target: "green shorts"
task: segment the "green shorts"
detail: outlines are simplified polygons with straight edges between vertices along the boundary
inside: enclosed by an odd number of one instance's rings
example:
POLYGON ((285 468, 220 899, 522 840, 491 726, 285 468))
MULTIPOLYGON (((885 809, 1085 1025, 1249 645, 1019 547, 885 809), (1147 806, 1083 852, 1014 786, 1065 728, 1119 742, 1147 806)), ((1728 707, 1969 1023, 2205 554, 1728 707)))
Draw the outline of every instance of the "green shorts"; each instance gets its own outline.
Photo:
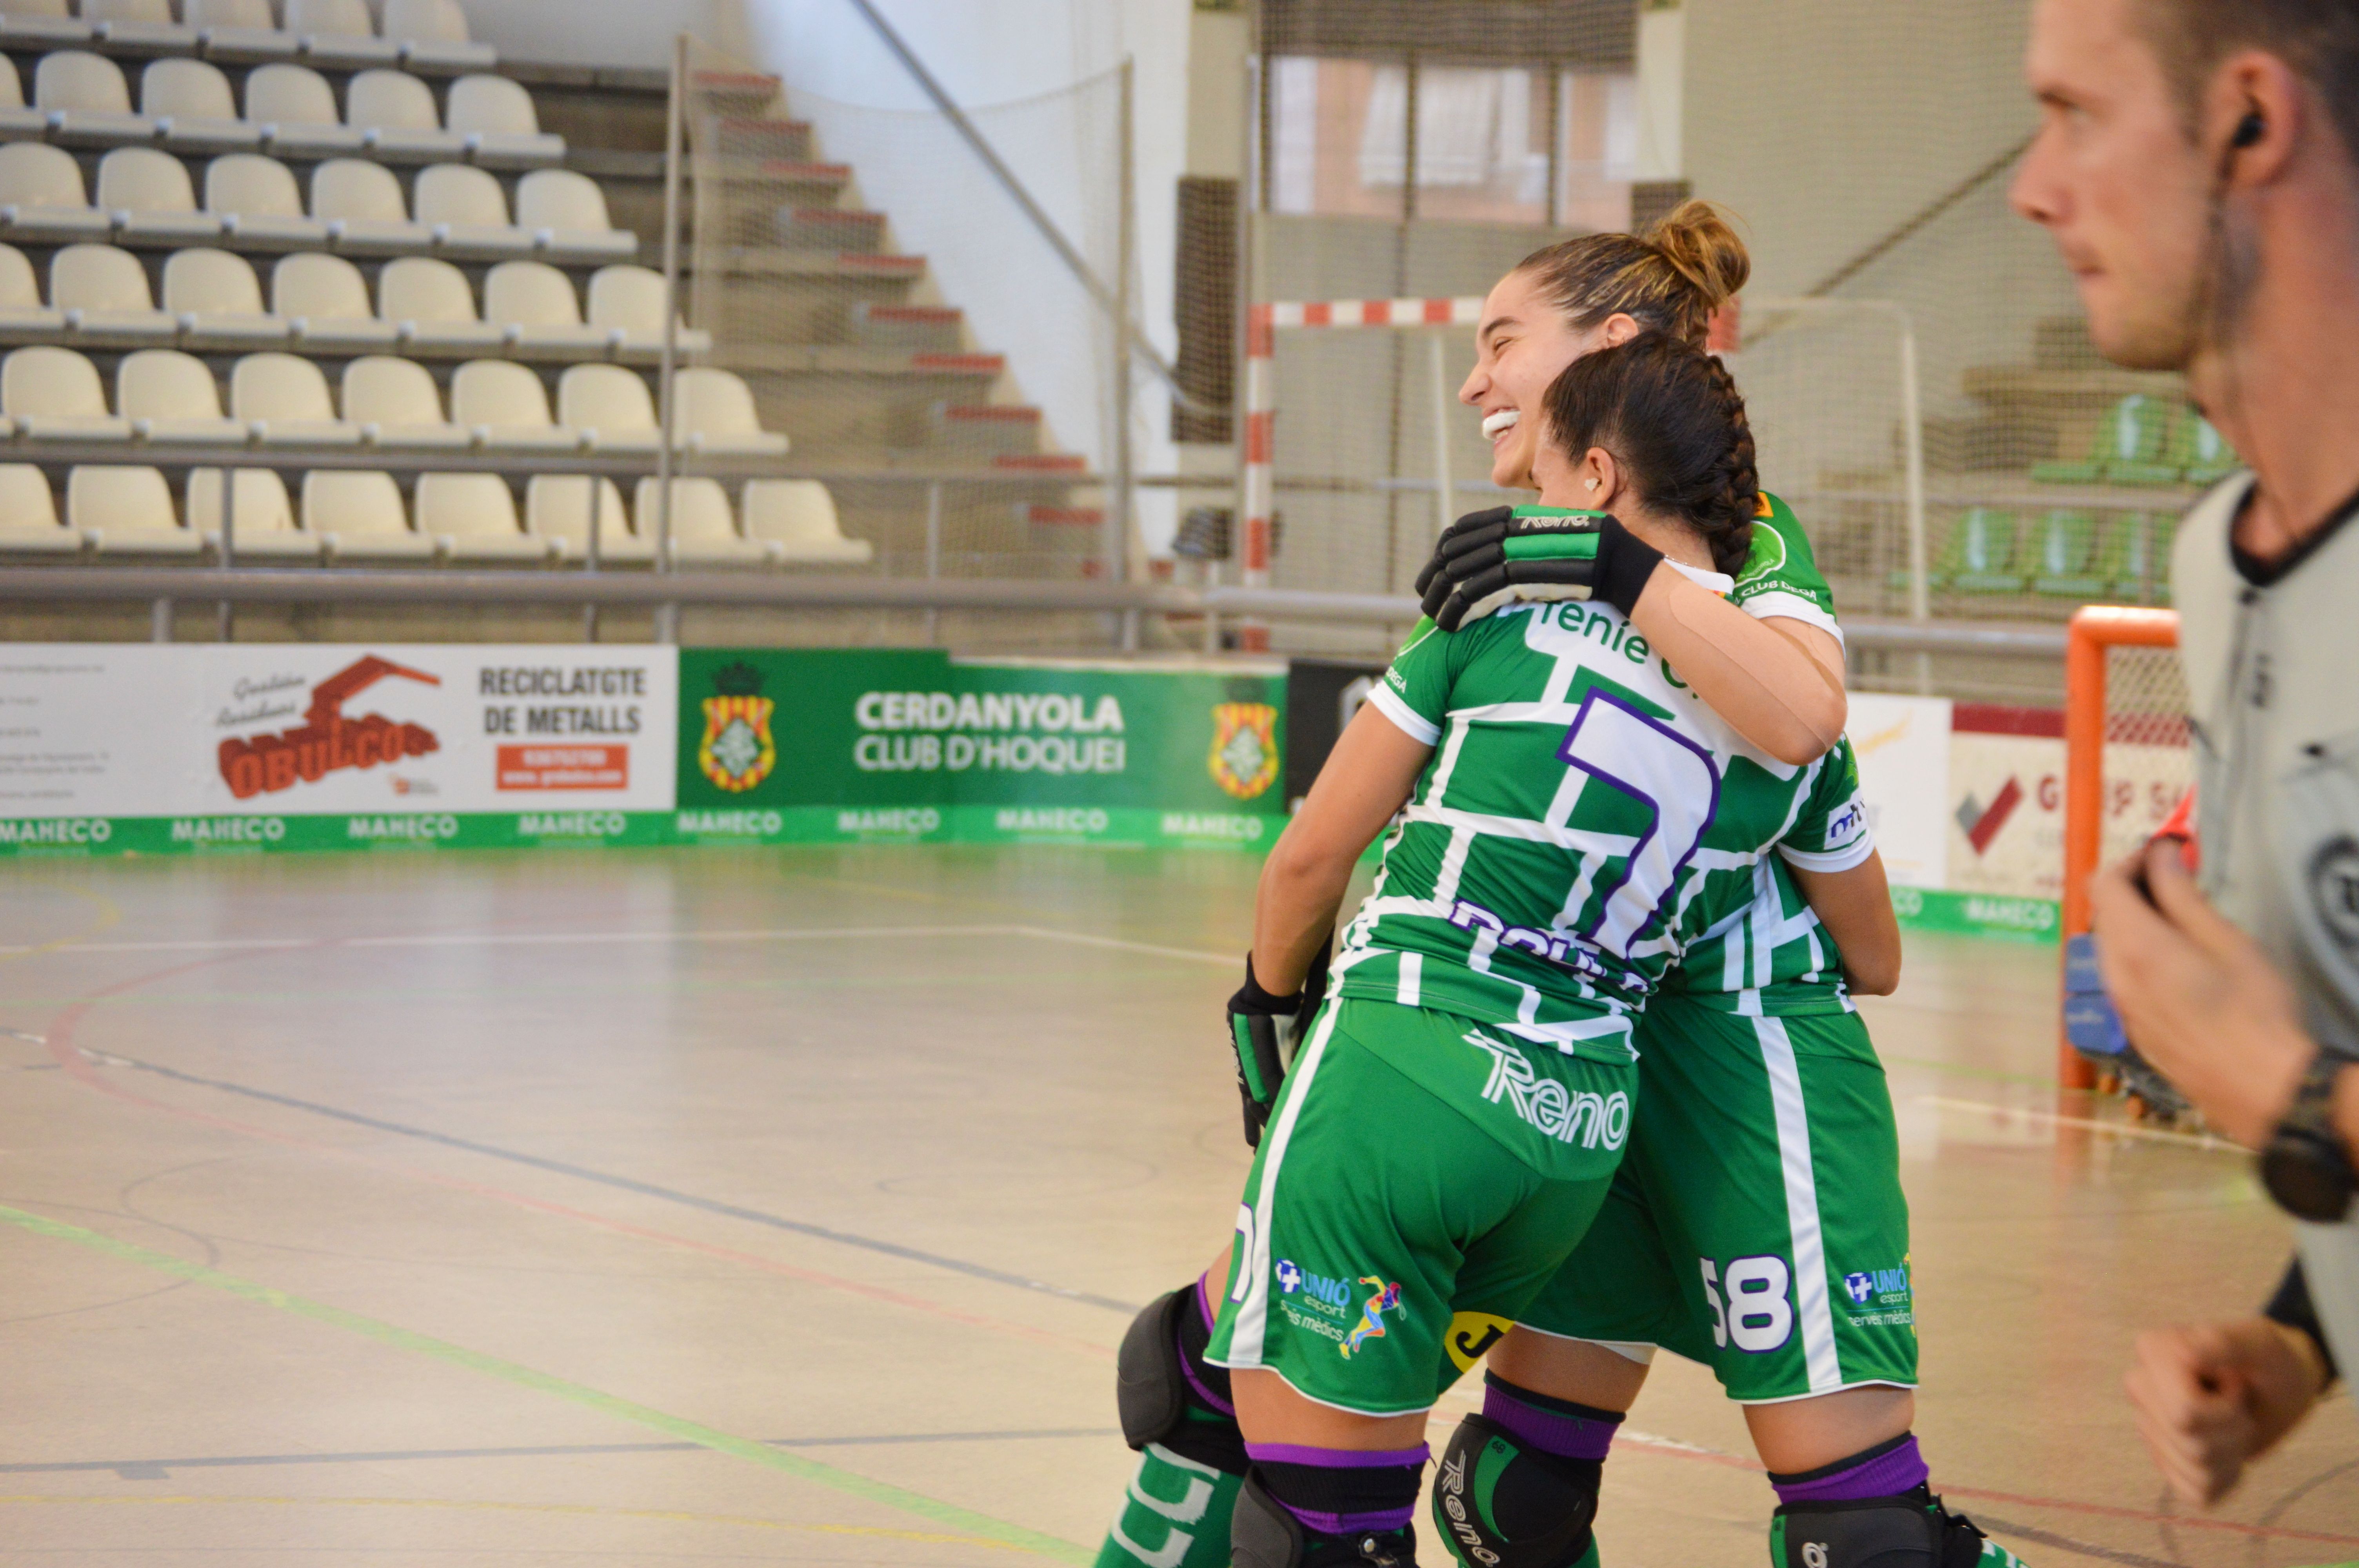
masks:
POLYGON ((1340 1409, 1380 1416, 1420 1411, 1482 1354, 1565 1260, 1603 1201, 1628 1135, 1636 1067, 1567 1054, 1461 1017, 1385 1002, 1343 998, 1324 1006, 1281 1093, 1246 1183, 1228 1284, 1207 1357, 1224 1368, 1276 1369, 1299 1393, 1340 1409))
POLYGON ((1759 1019, 1711 1010, 1672 994, 1655 998, 1637 1034, 1641 1112, 1608 1201, 1569 1260, 1516 1320, 1544 1333, 1640 1350, 1657 1345, 1712 1367, 1730 1397, 1747 1403, 1794 1400, 1864 1384, 1915 1386, 1918 1362, 1906 1201, 1898 1181, 1897 1129, 1886 1083, 1856 1013, 1759 1019))

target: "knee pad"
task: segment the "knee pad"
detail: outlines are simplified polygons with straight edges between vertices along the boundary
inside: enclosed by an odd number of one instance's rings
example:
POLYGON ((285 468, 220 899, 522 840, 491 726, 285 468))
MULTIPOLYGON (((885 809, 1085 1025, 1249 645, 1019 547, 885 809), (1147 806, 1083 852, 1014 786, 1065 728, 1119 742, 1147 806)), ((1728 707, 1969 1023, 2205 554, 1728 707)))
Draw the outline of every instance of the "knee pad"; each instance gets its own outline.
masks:
POLYGON ((1798 1503, 1779 1507, 1772 1519, 1772 1561, 1779 1568, 1998 1568, 2020 1563, 1965 1518, 1949 1514, 1927 1487, 1899 1496, 1857 1500, 1798 1503))
POLYGON ((1163 1441, 1185 1421, 1188 1390, 1179 1339, 1180 1314, 1189 1305, 1185 1289, 1165 1293, 1141 1311, 1126 1332, 1116 1355, 1118 1419, 1126 1443, 1135 1452, 1150 1443, 1163 1441))
POLYGON ((1194 1301, 1193 1284, 1168 1293, 1143 1309, 1127 1330, 1117 1353, 1117 1411, 1125 1443, 1136 1452, 1156 1443, 1182 1456, 1236 1476, 1246 1468, 1243 1436, 1232 1411, 1214 1408, 1203 1395, 1226 1396, 1226 1372, 1201 1361, 1209 1336, 1194 1301))
POLYGON ((1567 1459, 1530 1448, 1494 1422, 1472 1413, 1462 1419, 1444 1452, 1433 1487, 1433 1518, 1436 1530, 1459 1561, 1472 1568, 1573 1568, 1590 1551, 1599 1496, 1603 1462, 1567 1459))
POLYGON ((1271 1494, 1258 1475, 1248 1471, 1232 1518, 1232 1568, 1416 1568, 1413 1529, 1383 1537, 1312 1538, 1294 1515, 1271 1494))

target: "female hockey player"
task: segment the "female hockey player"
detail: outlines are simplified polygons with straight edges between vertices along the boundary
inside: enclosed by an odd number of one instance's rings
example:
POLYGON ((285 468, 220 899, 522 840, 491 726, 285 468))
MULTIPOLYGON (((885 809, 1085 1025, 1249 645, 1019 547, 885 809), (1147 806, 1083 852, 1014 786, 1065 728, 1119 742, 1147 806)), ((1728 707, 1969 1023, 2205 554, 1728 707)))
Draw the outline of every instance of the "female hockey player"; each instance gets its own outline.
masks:
MULTIPOLYGON (((1593 236, 1538 254, 1500 284, 1485 312, 1479 365, 1462 395, 1484 412, 1500 483, 1529 483, 1538 388, 1573 357, 1650 326, 1700 341, 1711 308, 1745 278, 1743 248, 1710 210, 1693 203, 1648 238, 1593 236)), ((1224 1561, 1228 1515, 1245 1461, 1218 1371, 1201 1363, 1210 1308, 1192 1289, 1158 1303, 1169 1355, 1193 1365, 1163 1443, 1152 1443, 1100 1563, 1201 1563, 1224 1561)), ((1596 1474, 1614 1411, 1626 1407, 1645 1372, 1638 1335, 1607 1314, 1582 1320, 1581 1298, 1560 1283, 1549 1292, 1554 1331, 1516 1333, 1494 1358, 1525 1381, 1498 1380, 1493 1398, 1584 1407, 1596 1418, 1571 1447, 1571 1485, 1562 1497, 1537 1496, 1539 1537, 1513 1554, 1517 1563, 1569 1563, 1594 1559, 1587 1523, 1595 1508, 1596 1474)), ((1913 1333, 1906 1306, 1872 1314, 1901 1349, 1868 1370, 1890 1374, 1895 1388, 1872 1390, 1870 1399, 1805 1397, 1753 1411, 1756 1433, 1773 1469, 1836 1473, 1795 1477, 1795 1507, 1854 1494, 1872 1479, 1906 1478, 1914 1448, 1864 1477, 1839 1457, 1882 1446, 1885 1456, 1903 1450, 1910 1414, 1904 1385, 1914 1379, 1913 1333)), ((1763 868, 1757 905, 1690 978, 1674 978, 1680 995, 1711 993, 1705 972, 1729 976, 1722 1000, 1697 1005, 1723 1021, 1746 1013, 1745 993, 1778 999, 1823 980, 1818 1006, 1832 1006, 1832 1021, 1811 1025, 1856 1041, 1833 1057, 1874 1065, 1838 979, 1843 960, 1832 939, 1820 947, 1811 914, 1781 865, 1763 868)), ((1840 698, 1841 655, 1829 593, 1790 512, 1767 496, 1734 598, 1811 654, 1831 680, 1794 682, 1805 705, 1829 686, 1840 698)), ((1840 1189, 1815 1208, 1825 1236, 1882 1239, 1906 1261, 1905 1209, 1898 1201, 1889 1107, 1878 1081, 1874 1094, 1836 1097, 1854 1123, 1829 1131, 1870 1134, 1861 1202, 1848 1206, 1840 1189), (1878 1222, 1863 1227, 1849 1217, 1864 1210, 1878 1222)), ((1879 865, 1871 856, 1856 868, 1802 872, 1810 902, 1841 932, 1855 974, 1864 962, 1876 978, 1865 989, 1887 990, 1897 974, 1897 943, 1879 865)), ((1584 1258, 1628 1255, 1653 1260, 1664 1249, 1636 1173, 1625 1172, 1584 1258)), ((1452 1327, 1451 1352, 1462 1368, 1498 1335, 1498 1323, 1471 1319, 1452 1327)), ((1506 1495, 1521 1493, 1551 1454, 1544 1431, 1506 1495)), ((1741 1341, 1759 1346, 1777 1314, 1756 1310, 1737 1319, 1741 1341)), ((1641 1022, 1647 1073, 1670 1041, 1668 1024, 1641 1022)), ((1658 1271, 1652 1281, 1665 1314, 1679 1311, 1678 1290, 1658 1271)), ((1148 1385, 1126 1354, 1126 1413, 1148 1385)), ((1934 1510, 1931 1529, 1964 1542, 1973 1538, 1934 1510)), ((1696 1323, 1706 1310, 1701 1278, 1685 1293, 1696 1323)), ((1804 1563, 1810 1543, 1789 1534, 1781 1555, 1804 1563)), ((1831 1119, 1824 1094, 1809 1103, 1813 1124, 1831 1119)), ((1747 1292, 1767 1293, 1750 1271, 1738 1276, 1747 1292)), ((1127 1350, 1151 1345, 1158 1336, 1140 1332, 1127 1350)), ((1896 1282, 1891 1270, 1876 1271, 1878 1286, 1896 1282)), ((1799 1055, 1811 1076, 1813 1052, 1799 1055)))

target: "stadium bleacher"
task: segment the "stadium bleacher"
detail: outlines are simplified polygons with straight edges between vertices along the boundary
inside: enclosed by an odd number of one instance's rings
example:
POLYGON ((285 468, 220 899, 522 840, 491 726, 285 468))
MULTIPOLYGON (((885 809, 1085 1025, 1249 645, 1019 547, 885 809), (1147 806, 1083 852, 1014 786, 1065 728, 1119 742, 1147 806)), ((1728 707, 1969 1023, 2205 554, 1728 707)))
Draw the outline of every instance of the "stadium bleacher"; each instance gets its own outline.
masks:
MULTIPOLYGON (((654 266, 662 172, 659 77, 503 63, 443 0, 0 0, 0 558, 549 567, 596 557, 624 568, 651 564, 661 486, 645 472, 662 447, 656 368, 665 351, 666 281, 654 266), (538 471, 551 462, 621 472, 538 471)), ((669 498, 675 557, 683 567, 848 566, 875 559, 875 541, 848 535, 837 493, 818 481, 764 476, 764 463, 823 450, 861 529, 908 545, 926 492, 887 477, 918 453, 934 472, 971 467, 1001 483, 951 505, 1020 539, 1045 505, 1062 516, 1075 461, 1043 459, 1039 411, 991 400, 1005 361, 971 351, 961 313, 922 293, 923 258, 886 254, 883 215, 842 206, 851 171, 818 161, 809 130, 766 106, 749 122, 792 194, 764 238, 819 312, 717 346, 713 320, 675 329, 674 448, 688 465, 669 498)))

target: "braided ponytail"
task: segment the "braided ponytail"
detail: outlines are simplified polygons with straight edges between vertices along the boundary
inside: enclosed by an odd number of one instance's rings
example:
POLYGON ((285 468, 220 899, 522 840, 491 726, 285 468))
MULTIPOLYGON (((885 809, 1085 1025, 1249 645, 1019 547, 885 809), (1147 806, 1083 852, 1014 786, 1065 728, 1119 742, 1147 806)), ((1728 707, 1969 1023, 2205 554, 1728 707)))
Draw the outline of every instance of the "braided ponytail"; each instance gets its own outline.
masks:
POLYGON ((1730 373, 1718 359, 1662 332, 1648 332, 1622 344, 1582 356, 1562 372, 1543 396, 1547 440, 1576 455, 1596 446, 1611 451, 1648 508, 1681 520, 1701 537, 1718 570, 1735 576, 1749 555, 1760 495, 1754 442, 1743 398, 1730 373))

